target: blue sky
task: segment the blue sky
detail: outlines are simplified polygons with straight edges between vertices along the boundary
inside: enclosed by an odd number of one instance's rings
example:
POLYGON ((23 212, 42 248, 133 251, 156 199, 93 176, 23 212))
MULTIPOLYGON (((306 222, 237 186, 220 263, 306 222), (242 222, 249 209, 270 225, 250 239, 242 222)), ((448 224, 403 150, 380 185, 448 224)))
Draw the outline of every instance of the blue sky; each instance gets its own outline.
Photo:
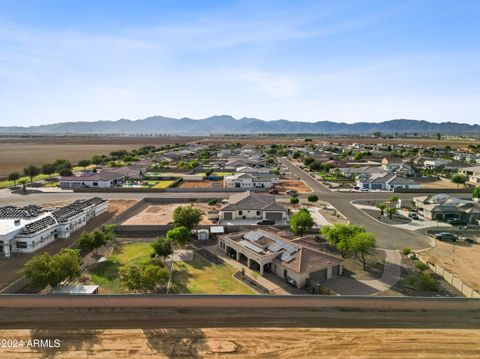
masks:
POLYGON ((480 123, 480 0, 329 1, 200 1, 84 0, 68 1, 38 0, 0 0, 0 125, 35 125, 55 122, 136 119, 154 115, 199 118, 222 114, 244 117, 309 121, 327 120, 348 122, 365 121, 382 121, 397 118, 412 118, 440 122, 448 121, 480 123))

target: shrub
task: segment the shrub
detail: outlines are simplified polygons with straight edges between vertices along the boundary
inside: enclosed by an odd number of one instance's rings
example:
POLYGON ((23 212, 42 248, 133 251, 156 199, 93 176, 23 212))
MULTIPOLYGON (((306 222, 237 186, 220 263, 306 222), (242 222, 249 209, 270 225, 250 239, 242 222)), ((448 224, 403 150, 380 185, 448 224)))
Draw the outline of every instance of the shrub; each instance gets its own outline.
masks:
POLYGON ((425 271, 429 269, 428 265, 422 262, 417 262, 416 265, 415 265, 418 270, 423 273, 425 271))
POLYGON ((299 199, 296 197, 291 197, 290 199, 290 203, 293 204, 297 204, 299 203, 299 199))
POLYGON ((408 256, 411 252, 411 249, 408 247, 404 247, 402 251, 402 252, 404 256, 408 256))
POLYGON ((414 275, 410 275, 405 278, 405 283, 410 286, 414 286, 416 282, 416 277, 414 275))
POLYGON ((308 199, 309 202, 314 202, 318 201, 318 196, 316 194, 312 194, 310 195, 309 195, 307 199, 308 199))
POLYGON ((218 200, 217 202, 217 199, 215 199, 208 202, 209 207, 210 206, 213 206, 217 204, 218 200))
POLYGON ((438 282, 433 278, 431 276, 429 273, 422 273, 420 276, 420 278, 419 285, 422 290, 432 290, 430 291, 436 290, 438 286, 438 282))

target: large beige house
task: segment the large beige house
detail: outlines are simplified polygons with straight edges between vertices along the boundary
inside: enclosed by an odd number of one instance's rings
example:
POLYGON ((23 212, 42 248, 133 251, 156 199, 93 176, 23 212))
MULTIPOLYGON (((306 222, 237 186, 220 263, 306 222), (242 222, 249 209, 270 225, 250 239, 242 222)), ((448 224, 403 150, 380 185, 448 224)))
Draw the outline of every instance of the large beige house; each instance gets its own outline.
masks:
POLYGON ((343 260, 281 237, 278 233, 271 230, 251 230, 253 231, 230 233, 218 237, 218 247, 227 255, 253 270, 258 271, 262 276, 266 273, 272 273, 281 278, 288 280, 299 288, 313 282, 318 283, 342 274, 343 266, 343 260))

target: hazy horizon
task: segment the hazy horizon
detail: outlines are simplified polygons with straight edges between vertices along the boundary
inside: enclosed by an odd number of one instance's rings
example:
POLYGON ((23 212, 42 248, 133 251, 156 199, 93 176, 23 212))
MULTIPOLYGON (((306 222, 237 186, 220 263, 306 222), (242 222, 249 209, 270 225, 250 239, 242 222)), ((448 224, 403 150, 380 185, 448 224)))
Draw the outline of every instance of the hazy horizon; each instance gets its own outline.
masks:
POLYGON ((69 2, 62 1, 6 0, 0 3, 0 116, 2 126, 31 126, 61 122, 135 120, 153 116, 203 118, 225 113, 236 118, 249 117, 267 120, 355 122, 381 122, 396 119, 412 119, 438 122, 479 123, 480 103, 480 66, 479 27, 480 3, 466 0, 453 2, 425 0, 397 1, 301 1, 293 3, 285 1, 133 1, 116 0, 69 2))

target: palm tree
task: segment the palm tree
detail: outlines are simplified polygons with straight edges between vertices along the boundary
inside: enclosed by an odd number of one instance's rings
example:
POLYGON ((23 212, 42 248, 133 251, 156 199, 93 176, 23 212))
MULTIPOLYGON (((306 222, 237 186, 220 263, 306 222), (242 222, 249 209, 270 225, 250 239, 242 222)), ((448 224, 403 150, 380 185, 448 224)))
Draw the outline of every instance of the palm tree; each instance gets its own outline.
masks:
POLYGON ((384 214, 385 208, 387 207, 385 202, 379 202, 381 203, 377 203, 376 207, 380 209, 381 212, 381 216, 385 215, 384 214))
POLYGON ((14 186, 16 186, 16 181, 20 178, 20 174, 17 172, 13 172, 8 175, 8 179, 9 181, 13 181, 14 182, 14 186))
POLYGON ((33 182, 33 178, 39 174, 40 174, 40 169, 37 167, 33 165, 28 165, 30 166, 25 167, 23 171, 24 175, 29 177, 30 178, 30 182, 33 182))
POLYGON ((398 210, 394 207, 388 207, 386 210, 388 214, 389 219, 391 220, 393 217, 393 216, 397 211, 398 210))

